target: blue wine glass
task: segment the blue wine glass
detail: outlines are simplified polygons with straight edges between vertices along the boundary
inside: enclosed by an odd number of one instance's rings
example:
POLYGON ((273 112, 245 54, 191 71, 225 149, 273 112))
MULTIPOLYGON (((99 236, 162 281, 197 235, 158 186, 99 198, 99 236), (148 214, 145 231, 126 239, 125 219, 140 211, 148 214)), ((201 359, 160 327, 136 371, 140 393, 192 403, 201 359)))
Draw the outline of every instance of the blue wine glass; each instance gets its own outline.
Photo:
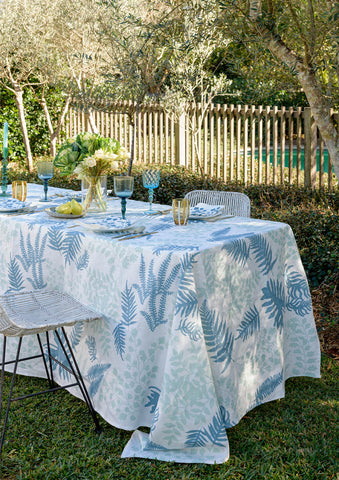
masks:
POLYGON ((114 191, 117 196, 121 199, 121 204, 122 218, 125 219, 126 207, 127 198, 131 197, 133 192, 134 182, 134 177, 130 176, 115 176, 114 179, 114 191))
POLYGON ((152 214, 153 190, 159 186, 160 176, 160 170, 156 169, 148 169, 143 171, 142 177, 143 181, 143 186, 149 190, 149 200, 150 208, 144 213, 148 214, 152 214))
POLYGON ((52 200, 48 198, 47 199, 48 185, 48 181, 53 177, 54 173, 54 165, 52 161, 39 161, 37 166, 38 168, 38 177, 43 181, 44 187, 44 194, 45 194, 44 198, 41 198, 40 201, 44 202, 48 202, 52 200))

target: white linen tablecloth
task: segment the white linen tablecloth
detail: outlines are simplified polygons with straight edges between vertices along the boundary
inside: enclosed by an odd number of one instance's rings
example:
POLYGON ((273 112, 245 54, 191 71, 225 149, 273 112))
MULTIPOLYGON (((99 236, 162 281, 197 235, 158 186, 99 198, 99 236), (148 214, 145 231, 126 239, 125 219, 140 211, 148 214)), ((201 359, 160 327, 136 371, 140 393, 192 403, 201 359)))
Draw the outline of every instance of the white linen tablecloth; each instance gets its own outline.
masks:
MULTIPOLYGON (((148 217, 142 214, 149 205, 128 200, 126 215, 156 234, 119 242, 109 235, 86 230, 86 223, 95 221, 95 214, 80 219, 66 220, 50 217, 44 212, 10 217, 0 213, 0 293, 39 289, 53 289, 69 293, 80 301, 104 313, 104 320, 75 326, 68 331, 95 408, 107 422, 121 429, 134 430, 141 426, 151 427, 149 435, 136 430, 123 451, 122 457, 132 456, 181 462, 222 463, 230 457, 226 430, 239 422, 246 412, 263 403, 283 397, 286 378, 297 376, 320 377, 320 349, 313 316, 309 288, 291 228, 287 224, 237 217, 213 222, 189 221, 187 226, 174 226, 171 214, 148 217)), ((44 377, 44 369, 30 361, 19 369, 21 374, 44 377)), ((113 199, 108 201, 109 214, 120 217, 120 201, 113 199)), ((23 354, 36 348, 35 337, 29 337, 23 344, 23 354)), ((54 375, 60 384, 65 381, 57 365, 54 375)), ((29 194, 39 188, 29 186, 29 194)), ((17 339, 10 339, 13 350, 17 339)))

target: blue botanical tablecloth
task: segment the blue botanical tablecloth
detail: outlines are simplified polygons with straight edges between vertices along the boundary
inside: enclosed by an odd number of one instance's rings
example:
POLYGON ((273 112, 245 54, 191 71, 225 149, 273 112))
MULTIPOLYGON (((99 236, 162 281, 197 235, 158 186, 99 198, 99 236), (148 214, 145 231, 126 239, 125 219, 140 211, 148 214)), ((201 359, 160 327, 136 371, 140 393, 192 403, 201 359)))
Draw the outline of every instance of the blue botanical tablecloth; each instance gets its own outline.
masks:
MULTIPOLYGON (((313 316, 309 288, 291 228, 287 224, 236 217, 214 222, 189 221, 187 226, 175 226, 170 214, 148 217, 142 214, 149 205, 128 200, 126 215, 156 234, 119 242, 106 233, 93 233, 85 225, 96 220, 94 215, 72 220, 52 218, 44 212, 10 217, 0 213, 0 293, 39 289, 54 289, 66 292, 104 314, 104 320, 69 328, 69 336, 88 386, 95 409, 111 424, 121 429, 136 430, 121 455, 183 462, 222 463, 230 457, 226 429, 235 426, 248 411, 265 402, 284 397, 284 385, 287 378, 295 376, 320 377, 320 349, 313 316), (149 435, 136 429, 140 426, 149 426, 149 435)), ((21 374, 44 376, 43 368, 31 361, 19 369, 21 374)), ((109 214, 120 217, 120 201, 113 199, 108 202, 109 214)), ((35 337, 26 337, 23 350, 31 353, 36 348, 35 337)), ((54 374, 59 383, 65 382, 64 373, 56 365, 54 374)), ((28 186, 29 196, 42 193, 42 186, 28 186)), ((13 351, 17 339, 10 339, 13 351)))

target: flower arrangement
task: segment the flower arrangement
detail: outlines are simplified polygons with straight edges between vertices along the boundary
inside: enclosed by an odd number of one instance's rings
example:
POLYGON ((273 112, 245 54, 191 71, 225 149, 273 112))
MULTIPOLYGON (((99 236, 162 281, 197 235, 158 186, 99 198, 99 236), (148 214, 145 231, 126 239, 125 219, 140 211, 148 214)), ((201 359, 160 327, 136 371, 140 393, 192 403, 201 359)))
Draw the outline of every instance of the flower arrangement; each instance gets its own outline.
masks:
POLYGON ((73 173, 80 175, 85 172, 89 175, 102 175, 107 173, 112 169, 117 168, 118 162, 128 159, 130 155, 123 146, 121 148, 119 141, 109 138, 100 136, 102 135, 85 132, 77 135, 75 139, 71 138, 60 147, 59 151, 54 160, 54 164, 60 171, 62 175, 69 175, 73 173), (86 160, 82 167, 76 171, 76 168, 82 164, 86 160))
POLYGON ((123 146, 122 148, 118 141, 113 139, 103 137, 100 135, 86 132, 81 134, 77 135, 76 139, 71 139, 62 145, 57 155, 54 160, 54 165, 59 168, 63 175, 74 174, 86 184, 86 196, 83 202, 83 206, 84 210, 88 210, 91 206, 96 205, 98 209, 106 210, 106 202, 104 201, 101 183, 101 177, 107 174, 118 167, 120 161, 128 160, 130 155, 123 146))
POLYGON ((108 173, 112 170, 116 169, 119 165, 119 161, 121 161, 129 158, 129 155, 124 148, 125 147, 120 147, 118 154, 114 153, 110 153, 102 149, 96 150, 94 154, 90 156, 84 158, 75 168, 73 172, 80 179, 88 177, 97 177, 108 173))

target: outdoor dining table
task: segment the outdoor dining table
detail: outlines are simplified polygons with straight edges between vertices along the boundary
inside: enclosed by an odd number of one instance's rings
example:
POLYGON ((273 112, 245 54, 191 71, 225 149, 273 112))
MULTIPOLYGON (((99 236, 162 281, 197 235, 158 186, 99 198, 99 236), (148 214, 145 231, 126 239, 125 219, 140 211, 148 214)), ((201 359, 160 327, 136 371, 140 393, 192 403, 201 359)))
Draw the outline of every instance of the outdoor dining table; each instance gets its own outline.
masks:
MULTIPOLYGON (((128 199, 126 218, 153 234, 121 241, 111 233, 94 230, 90 224, 99 223, 108 216, 120 218, 120 200, 108 199, 106 212, 75 219, 53 218, 41 209, 49 205, 37 202, 43 186, 28 184, 28 201, 35 201, 39 211, 23 215, 0 214, 0 293, 40 289, 58 290, 69 293, 83 303, 101 312, 105 317, 100 321, 69 327, 68 333, 95 408, 106 421, 117 428, 134 431, 121 457, 139 457, 190 463, 223 463, 230 457, 226 430, 237 424, 248 411, 263 403, 284 397, 286 379, 298 376, 320 377, 320 351, 308 285, 292 230, 287 224, 250 218, 232 217, 217 221, 189 220, 187 226, 175 226, 171 214, 145 215, 148 204, 128 199), (142 426, 149 427, 149 434, 137 429, 142 426)), ((44 369, 30 361, 22 365, 19 374, 44 377, 44 369)), ((22 348, 31 353, 37 346, 33 335, 22 348)), ((54 374, 60 385, 66 380, 56 364, 54 374)), ((48 193, 64 195, 67 191, 50 188, 48 193)), ((169 206, 153 205, 154 211, 166 210, 169 206)), ((51 206, 66 199, 59 196, 51 206)), ((17 339, 10 339, 13 350, 17 339)))

